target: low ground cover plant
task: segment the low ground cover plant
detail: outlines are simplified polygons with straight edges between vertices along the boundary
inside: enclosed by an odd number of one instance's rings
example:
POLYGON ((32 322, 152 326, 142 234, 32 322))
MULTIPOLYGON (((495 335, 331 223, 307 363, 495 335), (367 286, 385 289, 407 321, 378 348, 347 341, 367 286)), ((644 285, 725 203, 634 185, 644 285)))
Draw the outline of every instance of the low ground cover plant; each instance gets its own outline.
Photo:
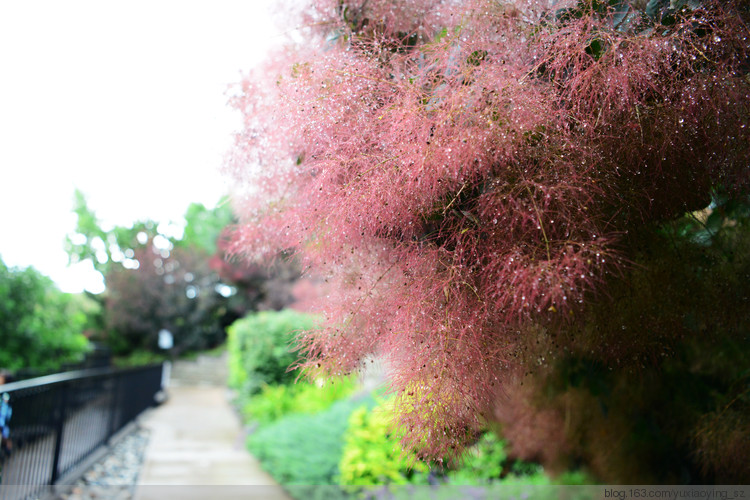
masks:
POLYGON ((349 377, 344 379, 327 381, 322 380, 315 383, 301 382, 289 384, 265 385, 261 388, 261 392, 247 399, 243 406, 243 415, 248 420, 263 425, 271 423, 291 414, 313 414, 326 410, 335 402, 351 395, 361 386, 355 377, 349 377))
POLYGON ((327 409, 311 415, 307 414, 288 415, 260 429, 248 438, 248 448, 261 462, 264 468, 282 485, 335 485, 339 470, 339 465, 350 415, 354 409, 364 404, 372 406, 373 400, 368 396, 363 399, 359 398, 346 399, 336 402, 327 409))

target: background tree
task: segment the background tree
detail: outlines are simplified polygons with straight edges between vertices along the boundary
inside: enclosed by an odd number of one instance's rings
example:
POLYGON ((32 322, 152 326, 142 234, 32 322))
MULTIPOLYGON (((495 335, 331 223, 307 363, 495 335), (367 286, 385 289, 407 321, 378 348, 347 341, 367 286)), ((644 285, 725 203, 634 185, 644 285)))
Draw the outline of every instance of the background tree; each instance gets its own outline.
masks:
POLYGON ((295 293, 295 287, 300 279, 301 275, 298 264, 291 255, 279 255, 271 265, 265 265, 261 262, 246 261, 235 257, 230 250, 232 230, 227 230, 217 243, 218 248, 210 262, 211 267, 216 271, 224 282, 230 284, 237 291, 230 299, 230 309, 237 318, 243 317, 250 311, 274 310, 278 311, 295 303, 298 299, 295 293))
POLYGON ((261 309, 280 309, 292 302, 291 288, 298 275, 292 265, 280 264, 275 271, 242 262, 226 261, 226 239, 221 236, 230 230, 234 220, 230 206, 224 200, 211 209, 195 202, 187 207, 183 230, 175 223, 158 223, 151 220, 137 221, 131 226, 116 226, 105 230, 81 192, 75 191, 74 212, 78 218, 76 231, 67 237, 66 246, 71 263, 89 260, 105 278, 106 290, 101 297, 101 337, 119 355, 141 349, 157 351, 158 330, 166 329, 174 333, 176 352, 214 347, 224 340, 226 327, 250 311, 261 309))
POLYGON ((0 259, 0 346, 0 368, 15 371, 22 369, 33 369, 41 372, 59 369, 63 364, 80 360, 88 349, 88 341, 82 333, 86 322, 85 313, 74 302, 70 296, 57 290, 50 279, 44 276, 31 267, 25 269, 9 268, 0 259))
POLYGON ((169 224, 159 224, 152 220, 137 221, 130 226, 116 226, 105 229, 93 210, 89 207, 86 198, 80 190, 75 190, 74 195, 74 206, 73 211, 77 218, 76 229, 65 238, 65 249, 68 254, 70 264, 89 260, 95 269, 104 275, 114 266, 133 267, 138 264, 133 260, 135 249, 142 247, 149 242, 155 243, 164 248, 173 247, 179 230, 176 226, 169 224))
POLYGON ((217 253, 219 240, 223 232, 236 223, 235 218, 228 199, 221 199, 215 208, 210 209, 199 203, 191 203, 184 214, 185 224, 183 235, 175 244, 179 247, 199 249, 206 255, 210 257, 217 253))
POLYGON ((211 348, 221 343, 225 337, 223 317, 226 313, 226 298, 221 294, 222 284, 208 266, 208 259, 204 254, 177 247, 169 251, 157 249, 152 243, 135 250, 134 258, 139 263, 136 269, 121 267, 112 269, 107 275, 106 322, 110 337, 110 343, 116 352, 127 352, 136 349, 157 351, 158 332, 162 329, 167 329, 174 335, 176 352, 211 348))
MULTIPOLYGON (((747 474, 734 458, 748 446, 746 389, 747 357, 720 383, 707 372, 700 376, 707 394, 716 389, 723 396, 702 402, 676 397, 666 380, 688 380, 692 364, 679 353, 696 351, 701 334, 723 339, 747 354, 747 314, 707 317, 701 310, 747 311, 746 302, 722 302, 699 277, 708 270, 727 273, 724 252, 737 252, 737 234, 710 243, 686 236, 682 215, 713 206, 715 230, 744 223, 722 214, 725 198, 740 206, 747 202, 750 114, 746 2, 640 2, 583 0, 556 11, 549 2, 429 1, 358 2, 320 0, 303 13, 305 45, 290 45, 243 81, 235 104, 245 121, 227 168, 237 181, 236 207, 245 224, 235 240, 235 251, 254 256, 292 249, 332 285, 322 306, 329 327, 301 338, 310 373, 349 373, 373 354, 387 357, 404 443, 429 459, 456 455, 491 419, 505 424, 516 451, 549 463, 585 463, 608 481, 689 481, 747 474), (603 416, 596 435, 572 424, 570 415, 598 400, 603 416), (656 426, 685 405, 690 409, 677 435, 639 433, 639 426, 656 426), (702 446, 715 431, 734 444, 722 452, 702 446), (595 452, 596 440, 614 443, 614 450, 595 452), (739 434, 727 432, 733 419, 743 422, 739 434), (625 412, 628 401, 637 403, 638 412, 625 412), (649 471, 657 456, 662 466, 649 471), (723 400, 732 411, 720 411, 723 400)), ((725 354, 722 348, 698 356, 706 367, 725 354)), ((748 297, 746 284, 732 280, 734 297, 748 297)))
POLYGON ((67 238, 66 247, 72 263, 89 259, 105 279, 106 291, 99 299, 103 305, 102 333, 105 340, 116 353, 124 354, 137 349, 157 350, 156 341, 159 329, 168 328, 175 336, 176 351, 213 347, 222 341, 226 298, 231 291, 209 267, 209 260, 216 247, 215 241, 224 227, 231 222, 231 213, 220 204, 216 209, 210 210, 200 204, 191 204, 186 211, 186 225, 183 232, 176 224, 158 223, 150 220, 138 221, 130 226, 120 226, 104 229, 82 193, 76 190, 74 210, 78 218, 76 231, 67 238))

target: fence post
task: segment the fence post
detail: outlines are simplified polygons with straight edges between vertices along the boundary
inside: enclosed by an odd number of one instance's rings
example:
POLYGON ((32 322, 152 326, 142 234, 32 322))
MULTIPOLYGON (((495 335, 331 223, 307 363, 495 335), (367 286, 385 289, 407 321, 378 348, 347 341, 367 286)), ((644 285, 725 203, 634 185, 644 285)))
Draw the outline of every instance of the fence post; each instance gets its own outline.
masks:
POLYGON ((112 392, 112 399, 110 407, 110 412, 109 431, 107 440, 109 441, 118 429, 116 428, 120 423, 119 413, 120 407, 121 374, 119 372, 112 375, 112 381, 113 385, 112 392))
POLYGON ((61 384, 60 399, 60 403, 56 409, 55 414, 55 423, 56 437, 53 463, 50 481, 50 484, 55 484, 60 475, 60 460, 62 448, 64 429, 65 418, 67 413, 68 396, 69 382, 65 382, 61 384))

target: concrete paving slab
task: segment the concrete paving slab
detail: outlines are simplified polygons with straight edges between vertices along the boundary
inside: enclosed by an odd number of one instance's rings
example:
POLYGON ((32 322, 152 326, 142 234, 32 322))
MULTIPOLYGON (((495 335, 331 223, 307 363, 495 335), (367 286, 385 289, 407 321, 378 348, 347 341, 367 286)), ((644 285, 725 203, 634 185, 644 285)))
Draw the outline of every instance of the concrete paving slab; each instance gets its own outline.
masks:
POLYGON ((246 451, 242 426, 238 417, 229 404, 226 387, 206 386, 173 386, 168 389, 169 397, 165 403, 142 417, 142 425, 152 431, 144 462, 134 496, 135 500, 147 500, 169 498, 215 498, 219 499, 256 498, 290 500, 288 495, 260 466, 259 462, 246 451))

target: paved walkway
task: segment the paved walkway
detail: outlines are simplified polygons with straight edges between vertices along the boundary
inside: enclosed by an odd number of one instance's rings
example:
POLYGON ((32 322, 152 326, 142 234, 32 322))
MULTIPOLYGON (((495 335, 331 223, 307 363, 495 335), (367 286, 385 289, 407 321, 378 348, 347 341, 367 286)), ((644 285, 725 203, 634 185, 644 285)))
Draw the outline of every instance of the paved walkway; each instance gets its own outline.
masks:
POLYGON ((286 500, 290 498, 260 466, 257 460, 246 451, 243 429, 238 417, 229 404, 227 389, 222 385, 211 385, 210 381, 201 385, 187 384, 178 379, 168 388, 168 400, 142 417, 142 425, 151 431, 150 439, 135 495, 135 500, 146 500, 170 498, 211 499, 257 498, 286 500))

